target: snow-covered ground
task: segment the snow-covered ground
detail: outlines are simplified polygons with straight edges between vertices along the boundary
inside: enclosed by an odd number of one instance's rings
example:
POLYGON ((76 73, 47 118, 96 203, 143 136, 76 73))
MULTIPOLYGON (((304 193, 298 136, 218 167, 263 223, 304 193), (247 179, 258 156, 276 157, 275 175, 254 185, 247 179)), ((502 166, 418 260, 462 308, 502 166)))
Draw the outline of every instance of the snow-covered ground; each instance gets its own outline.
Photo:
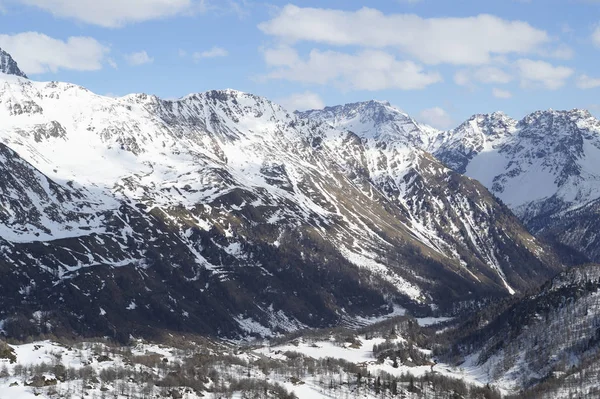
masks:
MULTIPOLYGON (((229 344, 196 345, 184 350, 140 342, 131 348, 112 348, 99 343, 84 343, 70 346, 47 341, 11 346, 17 361, 0 360, 0 398, 13 399, 58 398, 148 398, 171 397, 173 391, 177 391, 183 399, 206 397, 207 392, 219 397, 215 391, 230 386, 233 397, 242 398, 242 392, 235 391, 235 379, 242 379, 279 386, 301 399, 323 399, 361 393, 359 397, 370 398, 392 397, 385 393, 377 395, 367 388, 382 372, 399 377, 407 373, 419 378, 431 372, 464 381, 471 385, 481 386, 489 382, 488 376, 475 366, 455 367, 445 364, 415 366, 399 363, 396 368, 390 358, 378 363, 373 354, 373 345, 406 343, 403 337, 359 339, 351 342, 338 342, 333 337, 322 340, 298 339, 286 344, 249 349, 229 344), (201 382, 205 393, 171 383, 165 383, 174 370, 187 367, 188 360, 200 356, 222 357, 223 362, 212 360, 211 367, 219 371, 201 382), (294 367, 297 354, 322 364, 327 358, 340 359, 366 372, 363 387, 355 385, 356 375, 342 368, 334 372, 319 371, 307 372, 294 367), (331 377, 340 382, 332 392, 331 377)), ((418 349, 426 356, 430 351, 418 349)))
MULTIPOLYGON (((400 376, 404 374, 410 374, 416 377, 420 377, 433 371, 445 376, 462 380, 473 385, 482 386, 492 381, 484 370, 474 364, 474 359, 469 359, 461 366, 456 366, 440 363, 418 366, 403 364, 398 364, 398 367, 394 367, 392 359, 385 359, 383 363, 378 362, 373 356, 373 346, 382 344, 386 342, 397 343, 407 342, 402 337, 389 340, 382 338, 360 339, 360 347, 351 343, 338 343, 332 338, 326 341, 310 341, 298 340, 293 343, 279 346, 259 348, 255 352, 271 358, 286 360, 285 352, 297 352, 311 358, 320 359, 330 358, 341 359, 364 366, 374 376, 379 375, 382 371, 394 376, 400 376)), ((431 351, 420 349, 425 354, 430 355, 431 351)))
MULTIPOLYGON (((108 393, 118 398, 127 396, 119 395, 120 391, 127 393, 137 385, 134 381, 106 383, 99 379, 103 370, 119 368, 131 369, 136 367, 125 360, 123 356, 107 354, 109 349, 102 344, 86 343, 75 346, 67 346, 49 341, 43 341, 20 345, 11 345, 17 360, 15 364, 7 360, 0 360, 0 399, 30 399, 44 397, 52 397, 57 398, 76 397, 85 391, 85 396, 96 397, 103 397, 108 393), (88 374, 96 376, 84 379, 79 378, 76 374, 87 367, 91 370, 88 374), (45 380, 45 387, 37 386, 34 381, 38 376, 45 380), (58 365, 64 366, 66 375, 72 374, 65 381, 61 381, 63 370, 58 365), (23 371, 30 368, 31 372, 23 371)), ((156 345, 146 344, 139 344, 131 348, 131 356, 140 356, 154 354, 173 363, 181 354, 177 350, 156 345)))

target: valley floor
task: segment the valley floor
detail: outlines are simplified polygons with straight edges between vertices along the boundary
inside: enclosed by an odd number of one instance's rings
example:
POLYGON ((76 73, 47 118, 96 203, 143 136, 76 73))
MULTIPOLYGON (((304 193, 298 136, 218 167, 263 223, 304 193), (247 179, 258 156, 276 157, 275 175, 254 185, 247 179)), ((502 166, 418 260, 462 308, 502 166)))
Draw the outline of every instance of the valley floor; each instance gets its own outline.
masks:
MULTIPOLYGON (((190 399, 201 398, 297 398, 302 399, 359 398, 415 398, 494 397, 485 395, 489 379, 485 372, 476 366, 456 366, 431 363, 431 350, 415 347, 401 334, 396 335, 393 331, 388 334, 353 334, 333 332, 319 336, 304 336, 274 344, 254 345, 206 342, 202 344, 190 344, 184 349, 139 342, 130 347, 118 347, 103 343, 86 342, 68 345, 45 341, 9 346, 7 359, 0 360, 0 399, 65 398, 137 398, 141 399, 158 398, 190 399), (409 355, 396 357, 402 351, 409 355)), ((438 320, 425 320, 424 325, 438 320)))

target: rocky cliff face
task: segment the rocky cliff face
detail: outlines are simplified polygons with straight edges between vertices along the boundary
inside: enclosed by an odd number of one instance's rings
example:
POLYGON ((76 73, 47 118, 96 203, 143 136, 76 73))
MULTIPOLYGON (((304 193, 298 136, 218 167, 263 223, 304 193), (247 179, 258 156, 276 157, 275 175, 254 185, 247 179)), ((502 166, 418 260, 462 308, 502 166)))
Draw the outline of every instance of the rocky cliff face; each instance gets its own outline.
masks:
POLYGON ((18 76, 23 78, 27 78, 26 74, 20 70, 17 64, 11 56, 11 55, 6 52, 0 48, 0 73, 18 76))

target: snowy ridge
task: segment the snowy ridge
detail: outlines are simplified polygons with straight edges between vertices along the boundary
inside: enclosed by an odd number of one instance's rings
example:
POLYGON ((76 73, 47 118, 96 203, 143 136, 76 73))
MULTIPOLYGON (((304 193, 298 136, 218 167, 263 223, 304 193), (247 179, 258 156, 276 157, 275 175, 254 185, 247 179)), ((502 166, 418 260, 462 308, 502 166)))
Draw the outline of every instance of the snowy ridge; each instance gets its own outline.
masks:
POLYGON ((485 151, 491 151, 501 146, 515 133, 517 122, 504 114, 500 112, 487 115, 475 115, 455 129, 449 131, 439 132, 436 137, 425 149, 430 152, 447 165, 453 169, 461 173, 465 173, 468 163, 479 153, 485 151))
POLYGON ((479 181, 511 208, 532 231, 552 237, 582 252, 594 260, 599 258, 593 249, 598 241, 589 236, 593 233, 589 228, 590 220, 598 221, 597 214, 585 207, 600 198, 600 122, 587 111, 575 109, 568 111, 537 111, 517 122, 500 113, 476 116, 456 129, 441 133, 439 138, 429 150, 448 165, 479 181), (564 223, 565 214, 569 221, 567 228, 564 223), (565 235, 561 232, 567 229, 571 232, 565 235))
POLYGON ((80 235, 88 235, 92 232, 103 232, 102 217, 93 203, 88 201, 85 190, 81 189, 77 190, 72 185, 65 187, 58 185, 36 170, 31 169, 17 154, 4 145, 0 143, 0 190, 0 237, 13 242, 54 239, 80 235))
POLYGON ((376 140, 380 142, 384 141, 398 143, 404 147, 428 146, 431 139, 435 138, 438 131, 432 127, 418 123, 407 114, 392 106, 389 102, 375 101, 349 104, 326 108, 322 110, 307 111, 299 113, 301 117, 330 124, 337 128, 350 131, 361 137, 376 140))

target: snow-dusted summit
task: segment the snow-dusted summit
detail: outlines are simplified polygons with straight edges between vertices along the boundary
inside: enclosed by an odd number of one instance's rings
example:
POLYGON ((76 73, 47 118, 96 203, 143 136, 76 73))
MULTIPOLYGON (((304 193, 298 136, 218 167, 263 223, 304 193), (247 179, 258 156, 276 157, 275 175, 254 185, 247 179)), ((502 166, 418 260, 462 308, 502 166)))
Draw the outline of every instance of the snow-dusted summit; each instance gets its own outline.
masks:
POLYGON ((367 102, 354 103, 324 108, 323 110, 315 110, 298 113, 303 118, 327 123, 337 128, 350 131, 362 138, 376 140, 380 142, 392 142, 408 148, 417 147, 428 147, 431 140, 437 136, 438 131, 432 127, 419 123, 402 111, 394 107, 388 102, 371 100, 367 102))

